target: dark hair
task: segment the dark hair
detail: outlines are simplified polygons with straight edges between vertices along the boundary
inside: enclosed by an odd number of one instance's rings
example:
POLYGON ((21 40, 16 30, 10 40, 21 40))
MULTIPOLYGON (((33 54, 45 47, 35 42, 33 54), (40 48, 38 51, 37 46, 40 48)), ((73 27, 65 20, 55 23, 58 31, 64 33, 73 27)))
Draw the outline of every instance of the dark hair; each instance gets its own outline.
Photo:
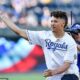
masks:
POLYGON ((61 18, 65 20, 65 24, 64 27, 66 27, 68 22, 68 20, 66 12, 60 11, 52 11, 51 14, 51 18, 53 16, 57 18, 61 18))

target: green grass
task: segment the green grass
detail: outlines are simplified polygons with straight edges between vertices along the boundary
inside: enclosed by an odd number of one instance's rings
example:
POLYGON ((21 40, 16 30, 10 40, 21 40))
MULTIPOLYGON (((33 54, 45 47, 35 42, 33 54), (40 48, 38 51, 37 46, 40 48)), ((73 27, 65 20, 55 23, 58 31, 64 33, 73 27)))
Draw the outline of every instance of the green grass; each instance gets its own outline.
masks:
MULTIPOLYGON (((0 74, 0 78, 8 78, 10 80, 45 80, 45 79, 41 73, 33 73, 25 74, 21 74, 15 73, 17 74, 0 74)), ((7 80, 5 79, 0 79, 1 80, 7 80)))

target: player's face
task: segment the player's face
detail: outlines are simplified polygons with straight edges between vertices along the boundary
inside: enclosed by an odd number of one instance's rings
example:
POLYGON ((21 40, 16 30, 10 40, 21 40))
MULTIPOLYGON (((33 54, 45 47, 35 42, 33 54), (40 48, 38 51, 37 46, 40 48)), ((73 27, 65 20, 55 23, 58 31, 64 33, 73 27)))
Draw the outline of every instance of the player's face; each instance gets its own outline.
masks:
POLYGON ((64 30, 65 21, 62 19, 61 18, 51 17, 51 28, 53 32, 56 32, 64 30))

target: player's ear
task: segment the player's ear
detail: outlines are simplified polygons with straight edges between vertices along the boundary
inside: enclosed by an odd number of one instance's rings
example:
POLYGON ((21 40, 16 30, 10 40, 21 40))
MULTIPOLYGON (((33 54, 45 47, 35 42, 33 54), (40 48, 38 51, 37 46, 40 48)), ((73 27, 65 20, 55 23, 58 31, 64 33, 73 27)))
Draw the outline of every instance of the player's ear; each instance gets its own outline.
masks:
POLYGON ((65 26, 65 21, 63 19, 62 24, 62 26, 66 27, 65 26))
POLYGON ((65 22, 62 22, 61 26, 64 27, 65 26, 65 22))

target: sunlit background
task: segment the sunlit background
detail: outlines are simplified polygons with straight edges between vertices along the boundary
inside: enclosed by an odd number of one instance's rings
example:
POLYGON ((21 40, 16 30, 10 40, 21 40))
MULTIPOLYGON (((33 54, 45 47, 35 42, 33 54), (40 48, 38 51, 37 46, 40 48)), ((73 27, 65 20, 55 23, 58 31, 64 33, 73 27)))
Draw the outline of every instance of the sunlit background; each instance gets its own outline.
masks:
MULTIPOLYGON (((46 79, 42 76, 42 73, 46 68, 44 57, 44 56, 43 52, 40 46, 36 45, 30 45, 27 40, 24 39, 19 36, 12 31, 0 20, 0 78, 5 78, 9 78, 9 80, 42 80, 46 79)), ((70 26, 74 23, 80 23, 80 0, 0 0, 0 11, 1 9, 4 13, 4 15, 8 17, 9 16, 12 21, 19 27, 23 29, 38 30, 44 30, 42 29, 48 30, 49 22, 49 20, 50 12, 54 10, 62 10, 66 12, 67 12, 68 16, 68 26, 70 26)), ((78 54, 78 66, 80 69, 80 54, 78 54)), ((4 79, 5 80, 7 79, 4 79)))

